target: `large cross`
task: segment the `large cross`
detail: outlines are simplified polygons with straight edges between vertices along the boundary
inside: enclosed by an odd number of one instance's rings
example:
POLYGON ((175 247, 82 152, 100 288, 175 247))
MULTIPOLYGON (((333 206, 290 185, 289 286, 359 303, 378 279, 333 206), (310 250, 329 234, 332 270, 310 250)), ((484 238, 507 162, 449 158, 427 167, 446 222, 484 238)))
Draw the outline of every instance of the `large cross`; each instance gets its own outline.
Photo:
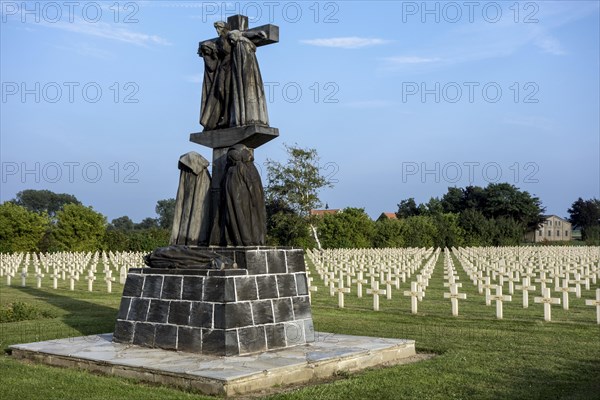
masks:
MULTIPOLYGON (((248 26, 248 17, 243 15, 238 15, 227 17, 227 23, 229 30, 236 30, 257 33, 261 31, 265 32, 266 36, 265 38, 257 38, 252 40, 254 44, 258 47, 270 44, 277 43, 279 40, 279 26, 268 24, 249 29, 248 26)), ((219 38, 214 38, 209 40, 215 42, 219 38)))

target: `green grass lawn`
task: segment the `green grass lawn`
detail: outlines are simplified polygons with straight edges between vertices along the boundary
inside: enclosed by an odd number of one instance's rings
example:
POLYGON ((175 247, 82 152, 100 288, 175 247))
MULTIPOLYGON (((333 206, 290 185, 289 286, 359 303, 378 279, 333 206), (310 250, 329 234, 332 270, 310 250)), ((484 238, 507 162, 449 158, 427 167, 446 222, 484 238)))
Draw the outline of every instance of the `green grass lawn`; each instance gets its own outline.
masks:
MULTIPOLYGON (((337 309, 337 296, 331 297, 314 270, 312 274, 319 289, 313 296, 313 317, 316 330, 334 335, 319 336, 318 340, 335 340, 336 333, 396 338, 416 339, 417 352, 437 354, 432 358, 422 362, 381 369, 375 369, 353 375, 342 375, 332 382, 289 390, 269 397, 275 399, 424 399, 481 398, 598 399, 600 392, 600 327, 596 324, 594 307, 584 306, 584 298, 594 298, 593 290, 583 290, 581 299, 570 296, 570 311, 563 311, 561 306, 552 306, 552 323, 543 322, 543 305, 534 304, 531 296, 529 309, 522 309, 521 292, 516 292, 511 303, 505 303, 503 321, 495 320, 495 305, 489 307, 454 259, 467 299, 459 301, 459 317, 451 317, 450 301, 443 298, 443 255, 441 255, 417 315, 410 314, 410 299, 401 295, 409 286, 409 282, 402 284, 400 290, 394 290, 392 300, 380 299, 380 312, 372 312, 372 298, 368 296, 358 299, 354 291, 345 298, 346 309, 337 309)), ((38 320, 0 323, 0 341, 5 351, 12 344, 109 332, 113 331, 122 285, 114 284, 114 293, 108 295, 99 284, 98 292, 89 293, 85 282, 78 282, 75 292, 63 285, 58 290, 46 289, 52 283, 44 281, 44 289, 13 287, 0 283, 0 302, 2 306, 19 301, 43 312, 38 320)), ((129 380, 94 375, 78 371, 16 362, 7 354, 0 357, 0 399, 43 399, 198 399, 207 397, 168 388, 155 387, 129 380)))

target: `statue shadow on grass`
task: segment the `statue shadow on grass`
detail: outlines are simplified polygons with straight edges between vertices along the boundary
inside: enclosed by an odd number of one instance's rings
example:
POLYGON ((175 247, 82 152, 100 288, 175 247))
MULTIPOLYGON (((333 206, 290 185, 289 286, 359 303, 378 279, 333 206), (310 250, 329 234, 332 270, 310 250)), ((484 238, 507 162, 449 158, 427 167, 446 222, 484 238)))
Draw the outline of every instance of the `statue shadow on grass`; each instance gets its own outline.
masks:
MULTIPOLYGON (((118 309, 89 301, 81 300, 55 293, 28 287, 14 287, 14 288, 67 312, 67 314, 54 319, 48 319, 29 321, 29 324, 16 324, 14 333, 26 341, 37 341, 90 335, 113 332, 118 309)), ((96 341, 101 339, 94 336, 90 341, 96 341)))

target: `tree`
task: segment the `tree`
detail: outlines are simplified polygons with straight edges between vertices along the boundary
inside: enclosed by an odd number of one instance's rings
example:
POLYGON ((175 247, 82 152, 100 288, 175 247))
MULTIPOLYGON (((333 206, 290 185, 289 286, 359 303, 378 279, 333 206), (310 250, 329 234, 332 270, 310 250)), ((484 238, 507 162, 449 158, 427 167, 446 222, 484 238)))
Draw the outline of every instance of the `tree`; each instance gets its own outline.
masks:
POLYGON ((103 239, 105 234, 106 226, 106 217, 91 208, 76 204, 66 204, 62 209, 56 213, 57 222, 53 233, 54 243, 56 250, 69 251, 94 251, 102 248, 103 239))
POLYGON ((464 210, 463 197, 463 190, 459 188, 453 187, 449 187, 447 192, 440 201, 444 212, 449 213, 460 213, 464 210))
POLYGON ((489 218, 497 218, 501 217, 513 219, 516 223, 520 224, 523 228, 536 229, 544 220, 543 214, 544 209, 541 205, 539 198, 533 197, 526 191, 521 191, 514 186, 507 183, 501 183, 497 184, 489 184, 484 191, 485 195, 485 200, 482 212, 489 218))
POLYGON ((135 229, 134 228, 134 222, 127 216, 121 216, 123 217, 119 217, 112 220, 108 228, 108 229, 113 230, 127 231, 135 229))
POLYGON ((149 217, 148 217, 144 219, 139 223, 135 224, 134 229, 139 230, 150 229, 154 229, 159 228, 159 224, 157 219, 149 217))
POLYGON ((49 217, 43 213, 41 215, 11 202, 6 202, 0 205, 0 252, 32 252, 39 251, 39 246, 49 226, 49 217))
POLYGON ((475 209, 468 209, 459 214, 459 226, 463 229, 464 245, 467 246, 491 246, 494 239, 495 231, 491 222, 484 216, 482 212, 475 209))
POLYGON ((404 247, 405 244, 403 235, 404 225, 404 220, 392 220, 387 218, 383 219, 383 218, 375 222, 374 226, 375 230, 373 237, 373 247, 380 248, 391 248, 404 247))
POLYGON ((319 236, 324 248, 368 248, 372 247, 375 230, 374 223, 362 208, 346 208, 340 213, 324 215, 318 226, 319 236))
POLYGON ((600 226, 600 200, 594 198, 587 200, 583 200, 580 196, 572 205, 568 210, 570 215, 569 220, 573 225, 573 226, 581 228, 582 232, 582 240, 588 240, 588 238, 597 237, 598 226, 600 226))
POLYGON ((155 210, 158 215, 158 224, 161 228, 166 229, 170 231, 172 228, 174 217, 176 201, 174 198, 169 198, 171 199, 159 200, 157 203, 155 210))
POLYGON ((67 204, 76 204, 80 205, 81 203, 75 196, 68 194, 58 194, 48 190, 35 190, 29 189, 18 192, 13 202, 18 205, 22 206, 31 211, 41 214, 46 212, 52 219, 61 208, 67 204))
POLYGON ((405 219, 405 228, 403 232, 404 244, 408 247, 432 247, 434 244, 434 239, 437 234, 437 229, 431 218, 426 216, 415 216, 405 219))
POLYGON ((325 187, 333 187, 332 182, 319 171, 319 158, 316 149, 305 149, 295 146, 285 145, 288 156, 286 164, 268 159, 266 163, 267 173, 266 200, 270 202, 280 202, 300 216, 306 218, 310 215, 310 211, 323 205, 319 198, 319 191, 325 187))
POLYGON ((414 216, 419 215, 420 212, 414 199, 412 197, 405 200, 401 200, 401 201, 398 205, 398 210, 396 214, 398 218, 408 218, 414 216))
POLYGON ((266 163, 267 173, 267 185, 265 189, 265 199, 267 211, 268 240, 279 245, 297 245, 301 243, 312 244, 317 241, 316 236, 314 241, 308 239, 316 230, 314 225, 315 221, 310 215, 310 211, 323 205, 319 198, 319 191, 326 187, 334 187, 329 179, 322 175, 319 169, 319 159, 316 149, 304 149, 297 146, 285 146, 288 158, 286 164, 268 159, 266 163))
POLYGON ((451 213, 441 213, 430 216, 436 228, 436 235, 434 238, 434 246, 442 248, 447 247, 449 248, 462 246, 464 243, 464 231, 459 224, 459 215, 451 213))

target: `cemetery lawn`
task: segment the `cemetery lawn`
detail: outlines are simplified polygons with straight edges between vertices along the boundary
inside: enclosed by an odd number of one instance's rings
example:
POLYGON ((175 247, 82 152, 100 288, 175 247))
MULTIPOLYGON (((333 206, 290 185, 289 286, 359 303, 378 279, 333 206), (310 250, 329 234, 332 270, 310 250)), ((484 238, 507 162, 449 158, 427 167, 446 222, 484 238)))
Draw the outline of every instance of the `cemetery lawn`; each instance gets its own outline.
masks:
MULTIPOLYGON (((594 291, 582 291, 582 299, 571 298, 570 311, 566 312, 559 306, 552 306, 552 323, 543 322, 543 305, 530 303, 529 309, 522 309, 520 295, 516 291, 512 302, 505 304, 503 320, 496 320, 494 304, 488 308, 461 268, 457 268, 467 299, 459 301, 459 317, 451 317, 449 300, 443 298, 443 257, 440 257, 417 315, 410 315, 410 299, 401 295, 409 284, 404 282, 389 301, 380 297, 380 312, 372 311, 372 296, 357 298, 355 293, 346 296, 344 309, 337 309, 337 296, 331 297, 314 270, 312 275, 319 291, 313 293, 313 314, 315 330, 333 335, 318 335, 317 340, 335 341, 335 334, 344 334, 415 339, 418 353, 430 353, 436 356, 420 362, 387 368, 374 369, 354 375, 342 374, 328 383, 294 388, 267 397, 273 399, 482 399, 491 398, 514 399, 596 399, 600 390, 600 326, 595 323, 595 308, 584 305, 584 299, 594 298, 594 291)), ((37 320, 0 323, 0 340, 4 352, 0 357, 0 399, 76 399, 97 400, 202 399, 208 397, 173 389, 153 386, 126 379, 100 376, 74 370, 20 363, 12 359, 7 353, 8 345, 113 331, 122 286, 115 285, 113 294, 97 291, 91 294, 80 281, 74 292, 66 288, 50 289, 21 288, 0 283, 0 307, 15 302, 23 302, 41 311, 37 320)))

